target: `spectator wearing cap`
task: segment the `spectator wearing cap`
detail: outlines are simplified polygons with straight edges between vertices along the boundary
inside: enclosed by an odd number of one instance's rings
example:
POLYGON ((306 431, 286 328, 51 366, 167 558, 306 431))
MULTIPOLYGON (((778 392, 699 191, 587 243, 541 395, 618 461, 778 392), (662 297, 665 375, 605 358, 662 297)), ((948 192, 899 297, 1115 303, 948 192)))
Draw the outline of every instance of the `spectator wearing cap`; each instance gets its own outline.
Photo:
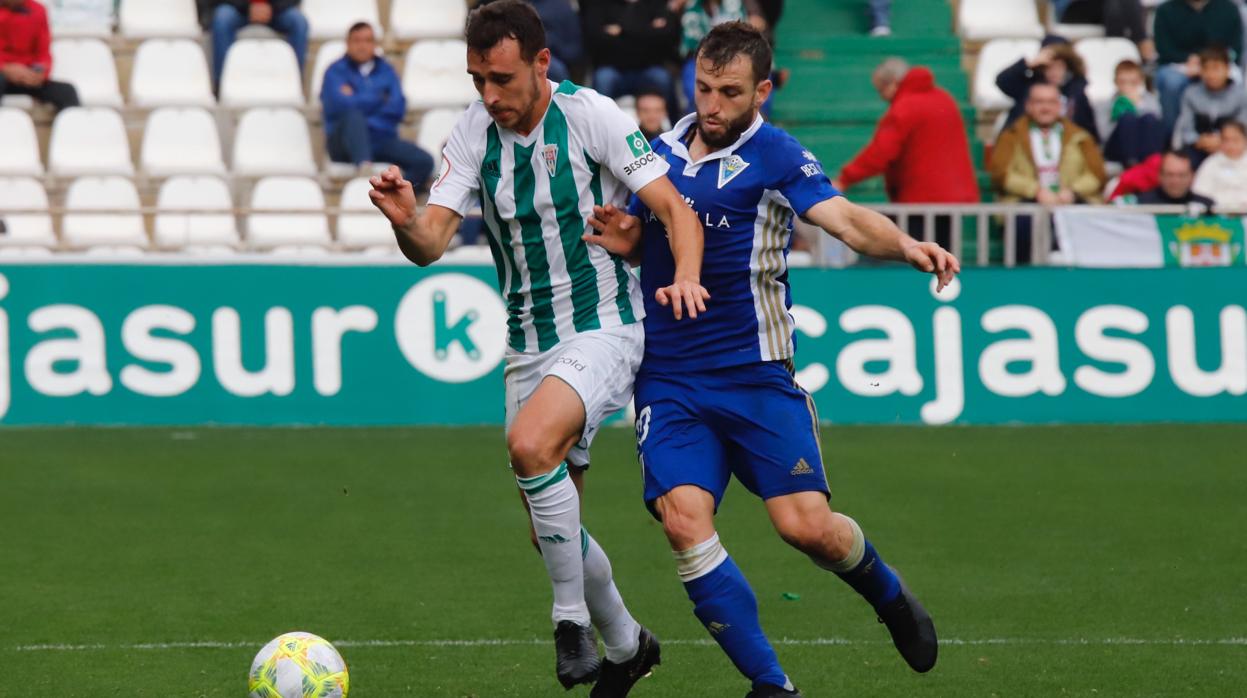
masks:
POLYGON ((1220 148, 1200 165, 1194 179, 1192 190, 1196 194, 1210 198, 1218 209, 1224 211, 1247 212, 1247 129, 1242 122, 1228 121, 1220 128, 1220 148))
POLYGON ((1156 81, 1167 131, 1172 130, 1180 112, 1183 92, 1191 82, 1198 79, 1200 74, 1200 52, 1217 45, 1227 48, 1234 60, 1242 54, 1243 36, 1243 23, 1238 7, 1230 0, 1167 0, 1155 13, 1153 31, 1159 66, 1156 73, 1156 81))
POLYGON ((57 111, 79 105, 77 90, 72 84, 49 80, 52 69, 52 60, 50 51, 51 37, 46 9, 34 0, 0 0, 0 95, 11 94, 29 95, 38 101, 52 105, 57 111))
POLYGON ((680 35, 680 18, 670 7, 667 0, 600 0, 582 5, 583 27, 590 57, 595 67, 592 78, 593 87, 599 92, 614 99, 649 91, 658 92, 667 103, 674 103, 674 81, 666 66, 667 61, 674 58, 680 35))
POLYGON ((309 28, 307 20, 299 8, 300 0, 207 0, 207 5, 201 5, 209 21, 212 43, 214 81, 219 83, 228 51, 236 39, 239 30, 250 24, 266 25, 285 37, 293 49, 300 69, 304 66, 307 53, 309 28))
POLYGON ((1003 93, 1015 101, 1007 117, 1006 124, 1011 124, 1022 116, 1032 86, 1038 83, 1052 84, 1057 87, 1061 96, 1061 114, 1090 134, 1094 141, 1098 143, 1100 138, 1097 126, 1095 113, 1086 95, 1087 82, 1084 62, 1069 43, 1063 37, 1049 36, 1044 39, 1042 48, 1035 57, 1028 59, 1023 58, 1005 69, 997 76, 996 83, 1003 93))
MULTIPOLYGON (((854 159, 842 168, 836 182, 837 188, 844 188, 871 177, 883 175, 889 200, 898 203, 978 203, 980 195, 971 159, 965 124, 955 99, 936 84, 932 71, 924 66, 911 67, 902 59, 890 57, 873 70, 872 81, 881 98, 889 104, 871 140, 854 159)), ((936 240, 946 245, 951 223, 945 215, 936 219, 936 240)), ((921 238, 923 231, 911 229, 910 234, 921 238)))
POLYGON ((1186 149, 1191 156, 1193 167, 1198 168, 1204 158, 1218 150, 1220 146, 1219 128, 1224 122, 1232 120, 1243 122, 1247 121, 1247 94, 1242 87, 1230 82, 1230 60, 1228 52, 1224 48, 1214 47, 1202 51, 1200 55, 1200 82, 1188 86, 1183 95, 1178 119, 1174 129, 1173 148, 1177 150, 1186 149))
POLYGON ((434 159, 416 145, 399 139, 398 128, 405 114, 406 104, 397 73, 384 58, 376 54, 377 44, 371 24, 360 22, 351 27, 347 35, 347 54, 329 66, 324 77, 320 98, 323 106, 327 153, 334 162, 349 162, 364 168, 375 162, 388 162, 398 165, 406 179, 412 182, 417 190, 424 188, 432 172, 434 159))

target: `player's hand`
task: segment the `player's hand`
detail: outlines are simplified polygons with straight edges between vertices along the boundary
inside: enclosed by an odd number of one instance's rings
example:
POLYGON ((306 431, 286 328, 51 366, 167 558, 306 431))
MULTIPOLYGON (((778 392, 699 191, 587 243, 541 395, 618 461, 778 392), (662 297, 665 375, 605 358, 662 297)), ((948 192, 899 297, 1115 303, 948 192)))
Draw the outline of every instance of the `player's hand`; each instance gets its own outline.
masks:
POLYGON ((637 217, 626 214, 611 204, 604 206, 594 206, 593 215, 588 222, 597 233, 587 233, 581 238, 587 243, 598 246, 613 254, 627 259, 633 256, 640 244, 641 226, 637 217))
POLYGON ((408 224, 416 214, 417 202, 412 183, 403 178, 398 166, 392 166, 380 175, 369 178, 373 189, 369 191, 370 200, 389 220, 393 226, 402 227, 408 224))
POLYGON ((906 247, 904 252, 906 261, 917 270, 933 274, 938 278, 937 293, 945 288, 961 270, 959 260, 952 254, 933 242, 916 242, 906 247))
POLYGON ((657 289, 655 296, 659 304, 663 306, 672 306, 675 320, 682 320, 686 307, 690 318, 698 318, 698 313, 706 311, 705 301, 711 298, 709 293, 697 280, 685 279, 675 281, 672 285, 657 289))

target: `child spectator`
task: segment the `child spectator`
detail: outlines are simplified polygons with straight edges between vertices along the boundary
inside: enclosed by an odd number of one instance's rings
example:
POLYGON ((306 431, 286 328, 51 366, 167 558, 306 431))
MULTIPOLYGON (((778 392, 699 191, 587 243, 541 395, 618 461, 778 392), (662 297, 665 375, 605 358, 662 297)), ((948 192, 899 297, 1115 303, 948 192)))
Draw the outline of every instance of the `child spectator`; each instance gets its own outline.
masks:
POLYGON ((1192 190, 1197 194, 1210 198, 1219 211, 1247 212, 1247 157, 1243 157, 1247 149, 1247 127, 1239 121, 1227 121, 1220 128, 1220 149, 1205 160, 1196 173, 1192 190))
POLYGON ((1006 119, 1006 128, 1023 115, 1031 86, 1037 83, 1047 83, 1057 87, 1061 95, 1061 114, 1090 134, 1097 144, 1100 140, 1095 113, 1086 95, 1085 63, 1065 38, 1051 36, 1044 38, 1043 47, 1033 59, 1021 59, 998 74, 996 83, 1003 93, 1015 101, 1006 119))
POLYGON ((1182 98, 1181 109, 1173 134, 1173 149, 1178 150, 1187 150, 1196 169, 1208 155, 1217 152, 1220 146, 1219 128, 1225 121, 1234 120, 1247 123, 1247 93, 1241 88, 1230 83, 1230 57, 1226 49, 1218 47, 1203 50, 1200 55, 1200 82, 1188 87, 1182 98))
POLYGON ((1121 163, 1126 167, 1131 167, 1151 155, 1162 151, 1165 146, 1165 135, 1160 104, 1156 95, 1148 91, 1143 68, 1135 61, 1125 60, 1116 65, 1115 80, 1117 91, 1107 109, 1101 111, 1101 132, 1107 135, 1105 150, 1105 159, 1121 163))

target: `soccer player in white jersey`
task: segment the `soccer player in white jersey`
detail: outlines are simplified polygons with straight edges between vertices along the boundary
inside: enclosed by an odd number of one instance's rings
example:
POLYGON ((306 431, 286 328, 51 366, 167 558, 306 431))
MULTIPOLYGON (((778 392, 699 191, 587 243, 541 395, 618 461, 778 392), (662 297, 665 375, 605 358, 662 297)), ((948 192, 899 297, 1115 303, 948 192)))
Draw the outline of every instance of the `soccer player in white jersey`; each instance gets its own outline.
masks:
POLYGON ((595 681, 592 697, 623 696, 659 659, 659 644, 628 612, 614 584, 609 559, 581 526, 579 492, 591 442, 601 422, 631 400, 634 377, 644 352, 643 306, 637 282, 624 260, 584 241, 594 206, 625 203, 631 191, 667 226, 677 269, 671 282, 655 292, 656 300, 677 318, 702 312, 709 297, 699 281, 703 241, 701 226, 666 175, 667 163, 656 157, 635 124, 609 99, 568 82, 556 84, 546 78, 550 57, 539 17, 529 4, 516 0, 502 0, 475 10, 467 22, 468 70, 482 98, 461 116, 444 150, 442 170, 423 213, 417 214, 413 188, 394 167, 372 181, 371 200, 392 221, 402 253, 421 266, 441 257, 464 215, 479 202, 508 310, 506 376, 507 447, 538 546, 553 585, 557 677, 565 688, 595 681), (606 661, 598 659, 592 625, 603 635, 606 661))

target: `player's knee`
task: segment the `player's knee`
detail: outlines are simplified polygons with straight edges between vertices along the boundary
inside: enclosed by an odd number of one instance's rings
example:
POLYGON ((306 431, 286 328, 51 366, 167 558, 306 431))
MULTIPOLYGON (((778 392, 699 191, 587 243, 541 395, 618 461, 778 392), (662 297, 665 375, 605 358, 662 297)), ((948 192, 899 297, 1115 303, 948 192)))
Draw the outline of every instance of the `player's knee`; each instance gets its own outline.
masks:
POLYGON ((703 537, 702 532, 703 525, 693 517, 678 511, 667 511, 663 517, 664 531, 674 550, 684 550, 702 542, 703 537))
POLYGON ((777 531, 783 540, 795 548, 810 555, 815 555, 832 559, 842 559, 848 555, 852 542, 851 537, 842 536, 836 527, 834 515, 828 510, 820 511, 794 511, 785 516, 777 517, 775 524, 777 531))
POLYGON ((524 477, 529 477, 547 472, 560 462, 561 458, 539 434, 514 430, 507 435, 507 445, 511 464, 517 475, 524 477))

